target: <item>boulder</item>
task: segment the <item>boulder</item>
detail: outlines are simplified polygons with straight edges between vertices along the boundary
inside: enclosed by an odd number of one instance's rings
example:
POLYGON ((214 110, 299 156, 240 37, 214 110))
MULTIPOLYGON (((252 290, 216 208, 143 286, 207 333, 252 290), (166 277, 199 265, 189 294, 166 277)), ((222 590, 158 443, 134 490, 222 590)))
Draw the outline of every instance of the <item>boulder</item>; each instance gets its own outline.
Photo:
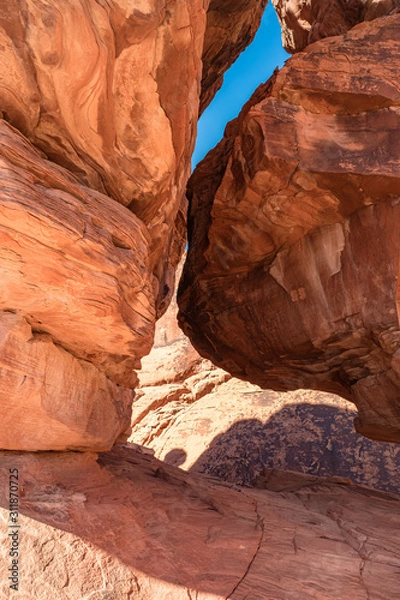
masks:
POLYGON ((344 36, 320 40, 292 58, 271 80, 259 87, 237 120, 228 125, 224 139, 197 167, 189 183, 189 252, 179 290, 180 323, 200 354, 237 377, 274 390, 316 389, 332 392, 356 403, 359 411, 356 429, 371 438, 400 442, 399 366, 398 356, 400 349, 398 274, 400 230, 399 202, 400 193, 399 90, 395 83, 400 64, 400 15, 396 14, 356 26, 344 36))

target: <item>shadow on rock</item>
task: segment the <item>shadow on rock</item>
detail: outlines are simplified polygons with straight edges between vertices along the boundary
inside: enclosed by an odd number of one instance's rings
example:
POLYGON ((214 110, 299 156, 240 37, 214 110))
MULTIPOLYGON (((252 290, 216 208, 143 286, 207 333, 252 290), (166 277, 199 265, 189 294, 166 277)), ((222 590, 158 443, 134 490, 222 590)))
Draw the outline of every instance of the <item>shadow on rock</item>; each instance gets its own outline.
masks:
POLYGON ((288 470, 324 477, 337 476, 349 479, 355 483, 394 493, 400 494, 398 475, 400 464, 400 447, 395 444, 372 441, 356 433, 353 426, 353 413, 330 406, 304 403, 283 408, 273 415, 264 423, 257 419, 248 419, 237 422, 225 432, 215 438, 207 449, 190 468, 191 472, 208 474, 229 482, 240 484, 249 484, 265 468, 288 470))

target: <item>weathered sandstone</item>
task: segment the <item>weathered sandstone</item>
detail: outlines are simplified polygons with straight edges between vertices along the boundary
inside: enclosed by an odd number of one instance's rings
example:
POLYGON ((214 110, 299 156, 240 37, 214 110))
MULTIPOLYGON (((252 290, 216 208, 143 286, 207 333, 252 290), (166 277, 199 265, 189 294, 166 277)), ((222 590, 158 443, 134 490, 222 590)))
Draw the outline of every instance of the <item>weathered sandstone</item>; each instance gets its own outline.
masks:
POLYGON ((203 1, 185 2, 174 0, 168 4, 159 0, 137 3, 114 0, 107 2, 71 0, 61 3, 12 0, 4 5, 0 20, 0 39, 3 50, 0 68, 0 110, 4 117, 52 160, 72 172, 82 183, 107 195, 131 209, 148 227, 151 236, 150 263, 159 281, 158 303, 161 307, 173 276, 173 267, 179 259, 179 246, 184 192, 189 172, 198 110, 202 52, 206 15, 203 1))
POLYGON ((239 55, 252 40, 258 28, 267 0, 211 0, 207 14, 207 24, 204 41, 203 56, 202 90, 200 108, 201 113, 207 107, 222 84, 224 72, 230 67, 239 55))
POLYGON ((187 474, 127 447, 99 456, 81 453, 2 453, 0 457, 0 506, 2 543, 0 547, 0 594, 10 599, 39 600, 75 600, 79 598, 114 598, 120 600, 205 600, 242 599, 307 600, 312 597, 327 600, 385 600, 396 597, 400 562, 399 527, 399 498, 339 482, 268 471, 257 480, 257 488, 240 488, 187 474), (19 591, 9 594, 8 571, 10 564, 6 539, 9 520, 9 469, 19 469, 19 534, 20 566, 19 591))
POLYGON ((106 450, 111 448, 116 438, 129 428, 133 395, 133 390, 122 388, 113 383, 91 363, 78 359, 53 343, 51 336, 40 333, 33 333, 27 321, 18 315, 3 311, 0 315, 0 371, 1 385, 0 389, 1 419, 1 445, 3 449, 40 450, 85 450, 89 449, 106 450))
POLYGON ((272 0, 282 28, 282 40, 284 48, 289 52, 295 52, 303 50, 306 46, 322 38, 344 34, 355 25, 364 21, 369 21, 388 14, 392 14, 400 9, 400 0, 272 0))
POLYGON ((174 289, 175 272, 186 238, 186 189, 201 94, 210 101, 225 70, 255 34, 266 0, 234 3, 212 2, 207 26, 208 1, 143 2, 70 0, 60 3, 13 0, 3 5, 0 17, 0 318, 7 343, 0 358, 4 375, 0 387, 9 430, 0 434, 0 448, 40 450, 70 448, 95 450, 107 448, 129 422, 131 391, 136 385, 140 359, 151 350, 156 319, 166 310, 174 289), (201 84, 203 47, 206 25, 208 29, 204 60, 210 76, 201 84), (53 381, 70 382, 63 387, 47 383, 50 364, 53 381), (236 22, 235 34, 228 29, 233 14, 236 22), (50 419, 54 419, 54 431, 46 437, 50 419), (23 422, 15 417, 24 412, 23 422))
MULTIPOLYGON (((71 171, 82 183, 107 195, 128 207, 147 225, 151 236, 150 264, 158 280, 157 309, 160 314, 164 311, 172 294, 174 271, 179 260, 184 238, 185 188, 189 173, 199 106, 201 66, 208 3, 198 0, 189 3, 176 0, 167 3, 156 0, 137 4, 120 0, 105 2, 69 0, 61 4, 14 0, 5 4, 0 19, 0 41, 2 45, 2 60, 0 66, 0 114, 55 162, 71 171)), ((209 11, 204 56, 206 77, 201 90, 209 103, 218 88, 224 72, 255 35, 266 0, 253 0, 248 7, 244 2, 229 3, 213 0, 209 11), (231 26, 233 17, 237 26, 234 33, 231 26)))
POLYGON ((200 353, 234 375, 263 387, 278 390, 308 388, 334 392, 356 403, 360 414, 355 427, 367 436, 388 441, 400 441, 399 358, 400 347, 398 274, 400 233, 400 194, 399 89, 396 83, 400 65, 400 14, 356 26, 347 35, 321 40, 291 59, 277 75, 258 89, 237 120, 229 124, 224 138, 197 168, 190 181, 189 254, 180 288, 180 322, 200 353))
POLYGON ((169 308, 156 325, 155 345, 149 355, 143 359, 132 414, 132 430, 129 441, 140 446, 166 462, 194 473, 206 473, 235 484, 250 484, 265 468, 287 470, 324 477, 338 476, 358 484, 400 494, 400 445, 369 440, 355 432, 353 423, 358 414, 353 404, 335 395, 309 390, 300 390, 285 393, 262 389, 256 385, 236 379, 199 356, 177 325, 177 307, 175 296, 169 308))
POLYGON ((49 334, 56 343, 79 358, 92 362, 118 384, 133 388, 137 379, 134 369, 140 366, 140 358, 150 350, 153 341, 155 316, 154 279, 150 273, 148 255, 150 241, 147 229, 135 215, 108 197, 83 185, 65 169, 49 161, 29 144, 22 135, 4 121, 0 121, 0 271, 1 275, 0 310, 17 312, 27 319, 35 331, 49 334))

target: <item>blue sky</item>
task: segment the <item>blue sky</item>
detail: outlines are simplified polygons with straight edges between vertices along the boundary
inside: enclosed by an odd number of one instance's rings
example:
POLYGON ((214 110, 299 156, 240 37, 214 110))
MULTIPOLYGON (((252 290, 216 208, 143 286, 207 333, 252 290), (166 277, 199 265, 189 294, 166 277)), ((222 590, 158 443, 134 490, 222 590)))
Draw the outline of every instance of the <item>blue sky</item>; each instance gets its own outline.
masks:
POLYGON ((266 81, 271 75, 276 67, 281 67, 289 56, 282 48, 280 27, 273 7, 270 2, 266 9, 259 29, 252 43, 239 57, 225 75, 223 85, 201 117, 198 124, 198 132, 195 150, 192 159, 193 167, 205 156, 207 152, 217 144, 222 137, 227 122, 236 117, 245 103, 259 84, 266 81))

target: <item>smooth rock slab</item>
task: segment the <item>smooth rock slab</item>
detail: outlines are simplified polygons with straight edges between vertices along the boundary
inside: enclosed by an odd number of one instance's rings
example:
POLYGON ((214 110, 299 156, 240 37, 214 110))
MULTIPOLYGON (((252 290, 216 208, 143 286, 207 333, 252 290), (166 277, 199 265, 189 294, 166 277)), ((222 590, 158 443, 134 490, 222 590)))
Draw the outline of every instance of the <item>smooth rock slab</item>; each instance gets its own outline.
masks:
POLYGON ((122 600, 221 600, 225 599, 278 600, 386 600, 396 597, 400 578, 399 498, 344 484, 285 473, 267 473, 257 484, 259 489, 230 487, 203 477, 194 477, 126 447, 99 456, 79 453, 1 453, 0 458, 0 535, 4 536, 0 548, 0 593, 13 600, 83 600, 88 598, 122 600), (7 575, 9 561, 7 540, 9 497, 9 468, 19 468, 20 588, 18 593, 9 594, 7 575))

